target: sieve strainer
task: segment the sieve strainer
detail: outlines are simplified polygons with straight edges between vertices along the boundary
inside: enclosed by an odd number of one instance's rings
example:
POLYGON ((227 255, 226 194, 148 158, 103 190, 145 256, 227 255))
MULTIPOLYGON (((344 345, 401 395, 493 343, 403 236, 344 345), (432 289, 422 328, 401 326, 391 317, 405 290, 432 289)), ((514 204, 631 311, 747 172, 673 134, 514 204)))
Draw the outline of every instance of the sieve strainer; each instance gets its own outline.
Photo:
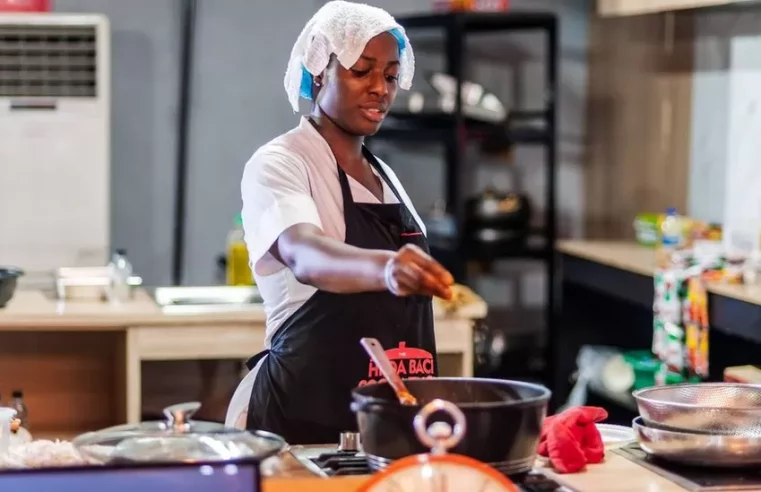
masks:
POLYGON ((640 414, 647 425, 668 430, 719 435, 736 435, 748 437, 761 437, 761 385, 732 383, 699 383, 662 386, 641 389, 633 393, 640 414))

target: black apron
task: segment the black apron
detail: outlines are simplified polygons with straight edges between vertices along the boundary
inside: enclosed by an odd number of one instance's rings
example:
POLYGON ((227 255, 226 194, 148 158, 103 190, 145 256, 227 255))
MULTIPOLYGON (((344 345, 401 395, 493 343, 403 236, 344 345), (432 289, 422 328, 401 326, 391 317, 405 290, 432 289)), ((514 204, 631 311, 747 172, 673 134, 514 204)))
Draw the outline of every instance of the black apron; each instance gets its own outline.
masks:
MULTIPOLYGON (((431 296, 398 297, 386 291, 348 294, 339 294, 318 290, 274 332, 270 349, 256 355, 247 362, 248 369, 253 369, 262 358, 267 356, 255 378, 247 415, 247 429, 266 430, 280 435, 293 444, 320 444, 337 442, 342 431, 357 431, 356 418, 350 410, 351 390, 358 386, 380 382, 382 375, 358 342, 364 337, 376 338, 383 345, 402 378, 436 377, 437 368, 431 296)), ((354 202, 346 173, 338 166, 338 175, 342 192, 347 244, 366 249, 397 250, 405 244, 414 243, 428 253, 427 242, 419 226, 381 166, 367 149, 363 149, 363 154, 398 198, 400 204, 366 204, 354 202)))

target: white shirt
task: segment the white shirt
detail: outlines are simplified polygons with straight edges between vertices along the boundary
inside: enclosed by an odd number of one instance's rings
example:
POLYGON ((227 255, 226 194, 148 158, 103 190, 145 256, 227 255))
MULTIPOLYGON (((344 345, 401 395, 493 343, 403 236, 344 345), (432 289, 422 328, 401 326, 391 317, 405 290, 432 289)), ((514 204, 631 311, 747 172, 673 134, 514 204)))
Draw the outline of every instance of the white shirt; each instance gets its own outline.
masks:
MULTIPOLYGON (((241 184, 243 226, 252 269, 263 301, 266 315, 265 348, 269 348, 274 332, 317 291, 315 287, 299 283, 291 271, 269 253, 271 247, 285 230, 294 225, 304 223, 316 225, 327 236, 341 241, 345 240, 346 228, 343 213, 343 201, 335 157, 327 143, 306 117, 302 117, 297 127, 265 144, 257 150, 246 164, 241 184)), ((263 359, 244 379, 237 389, 228 409, 226 424, 240 426, 245 424, 245 412, 255 377, 263 359)), ((425 235, 425 227, 396 175, 385 163, 377 160, 425 235)), ((347 176, 354 201, 358 203, 381 203, 370 191, 351 177, 347 176)), ((384 203, 399 203, 394 193, 382 179, 384 203)))

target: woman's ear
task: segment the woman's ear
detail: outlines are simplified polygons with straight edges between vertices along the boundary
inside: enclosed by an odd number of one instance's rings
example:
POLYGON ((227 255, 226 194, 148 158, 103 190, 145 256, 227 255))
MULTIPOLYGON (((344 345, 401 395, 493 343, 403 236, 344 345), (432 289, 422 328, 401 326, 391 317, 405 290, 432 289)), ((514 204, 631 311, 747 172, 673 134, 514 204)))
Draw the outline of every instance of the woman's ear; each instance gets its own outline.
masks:
POLYGON ((323 73, 314 77, 313 78, 313 82, 311 90, 312 96, 312 100, 315 101, 317 100, 320 90, 323 85, 323 73))

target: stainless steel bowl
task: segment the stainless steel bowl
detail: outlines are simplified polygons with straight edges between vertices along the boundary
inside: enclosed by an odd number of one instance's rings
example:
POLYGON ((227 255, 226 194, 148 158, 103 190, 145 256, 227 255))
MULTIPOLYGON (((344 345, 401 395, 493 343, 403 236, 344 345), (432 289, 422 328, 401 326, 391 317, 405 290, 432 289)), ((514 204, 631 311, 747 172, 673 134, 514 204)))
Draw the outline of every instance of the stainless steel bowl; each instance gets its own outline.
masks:
POLYGON ((637 403, 639 412, 646 425, 667 430, 717 435, 729 435, 761 438, 761 385, 730 383, 697 383, 653 387, 635 391, 633 395, 637 403))
POLYGON ((761 466, 761 437, 754 437, 715 435, 672 431, 646 426, 641 417, 636 417, 632 425, 636 438, 641 448, 651 456, 678 463, 692 466, 729 468, 761 466))

